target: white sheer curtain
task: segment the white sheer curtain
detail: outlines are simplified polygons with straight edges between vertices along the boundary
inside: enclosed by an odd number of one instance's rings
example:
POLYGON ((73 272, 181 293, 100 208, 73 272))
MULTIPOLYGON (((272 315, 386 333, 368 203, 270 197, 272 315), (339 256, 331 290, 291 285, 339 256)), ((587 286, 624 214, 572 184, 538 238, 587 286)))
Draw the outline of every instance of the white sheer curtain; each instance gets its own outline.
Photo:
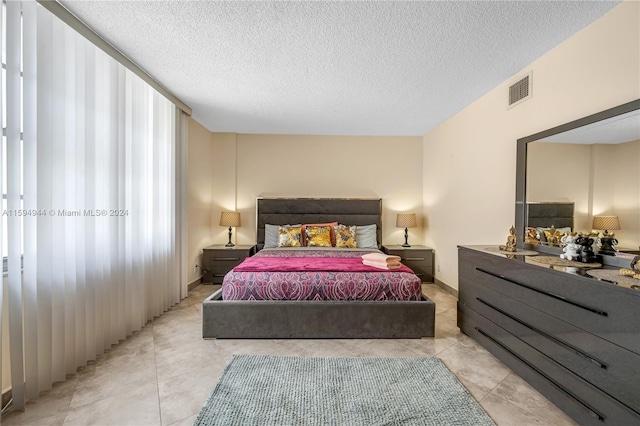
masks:
POLYGON ((14 408, 24 410, 25 403, 92 360, 186 296, 184 253, 184 188, 186 128, 184 114, 150 86, 33 1, 8 1, 3 9, 7 19, 0 33, 6 43, 6 129, 6 157, 0 164, 7 166, 0 174, 7 201, 3 212, 7 233, 7 252, 2 253, 7 259, 8 322, 10 355, 3 347, 2 357, 10 356, 11 384, 14 408))

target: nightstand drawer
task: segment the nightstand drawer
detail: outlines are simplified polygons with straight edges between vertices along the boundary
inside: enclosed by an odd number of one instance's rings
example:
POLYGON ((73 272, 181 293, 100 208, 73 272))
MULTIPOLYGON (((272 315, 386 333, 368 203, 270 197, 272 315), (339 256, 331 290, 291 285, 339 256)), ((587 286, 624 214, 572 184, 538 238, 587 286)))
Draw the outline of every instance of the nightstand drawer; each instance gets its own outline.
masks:
POLYGON ((205 249, 203 256, 203 263, 205 264, 213 262, 240 262, 250 255, 250 250, 235 250, 225 249, 223 250, 219 249, 213 250, 209 249, 205 249))
POLYGON ((388 255, 399 256, 403 264, 413 270, 416 275, 424 282, 434 282, 433 271, 433 250, 429 248, 422 246, 405 247, 399 246, 383 246, 382 251, 388 255))
POLYGON ((402 263, 406 266, 410 268, 417 276, 421 278, 422 282, 433 282, 432 268, 425 268, 424 266, 411 262, 403 261, 402 263))
POLYGON ((225 275, 253 253, 253 246, 243 245, 235 246, 230 248, 222 245, 216 245, 205 248, 203 252, 202 268, 204 273, 203 278, 203 282, 211 282, 215 284, 221 284, 225 275))

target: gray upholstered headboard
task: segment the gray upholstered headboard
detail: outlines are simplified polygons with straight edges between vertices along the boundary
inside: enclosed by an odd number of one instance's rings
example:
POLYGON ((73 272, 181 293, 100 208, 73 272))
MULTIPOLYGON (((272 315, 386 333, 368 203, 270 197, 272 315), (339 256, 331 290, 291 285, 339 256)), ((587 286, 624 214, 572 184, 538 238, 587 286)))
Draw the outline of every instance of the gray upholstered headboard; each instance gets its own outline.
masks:
POLYGON ((559 228, 570 227, 573 232, 574 228, 574 202, 527 202, 526 209, 526 226, 531 227, 539 227, 548 228, 553 225, 556 229, 559 228))
POLYGON ((257 213, 257 250, 264 248, 265 234, 265 224, 277 225, 334 222, 336 221, 343 224, 360 226, 373 224, 377 224, 377 241, 380 248, 382 239, 382 210, 381 199, 340 199, 332 198, 328 199, 310 198, 258 198, 256 203, 257 213))

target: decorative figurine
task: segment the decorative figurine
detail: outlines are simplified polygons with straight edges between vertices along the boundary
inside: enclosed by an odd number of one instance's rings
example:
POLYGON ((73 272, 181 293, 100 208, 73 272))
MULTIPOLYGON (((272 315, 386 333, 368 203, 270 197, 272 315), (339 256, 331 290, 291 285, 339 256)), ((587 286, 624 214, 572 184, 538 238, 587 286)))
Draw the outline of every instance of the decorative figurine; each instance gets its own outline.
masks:
POLYGON ((514 226, 512 226, 509 231, 509 235, 507 239, 506 245, 501 245, 500 244, 499 249, 503 251, 514 252, 518 251, 517 250, 516 246, 517 240, 517 238, 515 234, 515 230, 514 226))
POLYGON ((631 261, 630 268, 623 268, 618 271, 622 275, 629 276, 633 278, 638 279, 640 280, 640 256, 637 256, 631 261))
POLYGON ((615 233, 609 233, 606 229, 603 233, 603 236, 598 238, 597 241, 599 247, 599 254, 615 255, 617 251, 614 246, 618 244, 618 240, 615 237, 615 233))
POLYGON ((638 279, 640 280, 640 273, 637 272, 632 269, 627 268, 623 268, 619 270, 620 275, 629 276, 633 278, 638 279))
POLYGON ((576 232, 569 232, 561 238, 561 242, 566 245, 564 246, 563 253, 559 255, 561 259, 571 260, 578 259, 579 255, 580 245, 576 244, 577 234, 576 232))
POLYGON ((594 243, 594 239, 581 234, 576 238, 575 243, 581 246, 578 258, 576 259, 584 263, 590 263, 597 262, 598 259, 593 250, 592 246, 594 243))

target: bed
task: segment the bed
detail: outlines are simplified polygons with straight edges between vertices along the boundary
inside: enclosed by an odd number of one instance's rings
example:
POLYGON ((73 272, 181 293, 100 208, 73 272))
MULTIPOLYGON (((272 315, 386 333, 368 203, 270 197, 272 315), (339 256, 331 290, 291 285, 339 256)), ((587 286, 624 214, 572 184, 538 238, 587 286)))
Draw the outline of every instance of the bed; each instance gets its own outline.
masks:
POLYGON ((526 207, 525 237, 524 242, 533 245, 560 245, 559 237, 567 232, 574 231, 574 202, 527 202, 526 207), (544 230, 549 231, 552 226, 556 231, 556 239, 551 244, 547 240, 547 236, 544 230))
POLYGON ((257 203, 257 253, 226 275, 223 287, 203 302, 203 338, 417 338, 434 336, 435 303, 422 294, 420 281, 410 270, 372 271, 363 266, 360 257, 363 253, 377 252, 381 245, 382 208, 380 199, 272 199, 258 198, 257 203), (339 250, 328 248, 273 248, 269 242, 269 225, 329 223, 334 222, 362 227, 376 225, 373 246, 339 250), (383 286, 367 289, 353 285, 359 278, 358 274, 382 276, 383 286), (291 270, 277 271, 278 258, 283 259, 291 270), (346 271, 332 271, 332 264, 345 264, 346 271), (263 284, 267 282, 276 282, 270 287, 263 284), (304 281, 299 278, 300 274, 306 274, 304 281), (327 278, 334 284, 326 286, 327 278))

